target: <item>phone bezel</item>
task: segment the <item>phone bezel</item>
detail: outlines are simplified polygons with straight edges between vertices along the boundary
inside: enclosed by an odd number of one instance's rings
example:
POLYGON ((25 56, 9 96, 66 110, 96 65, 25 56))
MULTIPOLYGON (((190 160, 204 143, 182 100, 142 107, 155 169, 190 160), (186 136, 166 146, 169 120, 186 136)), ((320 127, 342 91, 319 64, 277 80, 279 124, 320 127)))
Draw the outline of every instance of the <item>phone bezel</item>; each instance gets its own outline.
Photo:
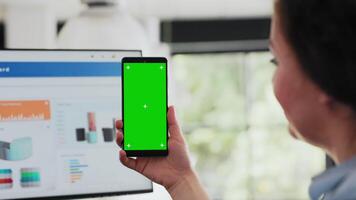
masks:
MULTIPOLYGON (((124 119, 124 68, 124 64, 127 63, 165 63, 166 65, 166 115, 167 117, 168 107, 168 62, 166 58, 162 57, 123 57, 122 60, 121 65, 122 77, 121 82, 122 80, 122 118, 123 124, 125 124, 124 119)), ((167 141, 166 142, 166 150, 126 150, 125 147, 124 143, 125 133, 125 128, 124 130, 125 125, 123 125, 122 131, 124 138, 123 136, 122 145, 123 149, 128 157, 155 157, 168 156, 169 147, 168 142, 169 133, 168 132, 168 118, 166 121, 167 125, 166 136, 167 141)))

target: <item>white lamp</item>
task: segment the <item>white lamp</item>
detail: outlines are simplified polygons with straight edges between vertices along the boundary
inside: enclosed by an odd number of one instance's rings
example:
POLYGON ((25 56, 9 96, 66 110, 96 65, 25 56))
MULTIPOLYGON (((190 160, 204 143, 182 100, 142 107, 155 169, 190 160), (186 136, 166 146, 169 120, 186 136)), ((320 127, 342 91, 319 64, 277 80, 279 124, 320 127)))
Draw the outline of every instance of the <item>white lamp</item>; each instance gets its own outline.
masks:
POLYGON ((82 0, 82 2, 88 5, 89 8, 80 13, 78 17, 71 19, 65 24, 58 37, 58 47, 65 49, 110 49, 143 50, 144 53, 148 49, 149 43, 146 31, 139 21, 129 15, 126 11, 126 4, 125 0, 82 0))

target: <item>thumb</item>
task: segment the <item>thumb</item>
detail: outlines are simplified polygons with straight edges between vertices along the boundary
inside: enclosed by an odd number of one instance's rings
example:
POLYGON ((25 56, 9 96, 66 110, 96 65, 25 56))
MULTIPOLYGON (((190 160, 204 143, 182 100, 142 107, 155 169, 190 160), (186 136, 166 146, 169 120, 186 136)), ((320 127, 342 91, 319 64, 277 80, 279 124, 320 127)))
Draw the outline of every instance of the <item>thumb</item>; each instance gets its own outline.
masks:
POLYGON ((170 106, 168 109, 168 122, 170 138, 174 138, 179 140, 183 140, 183 138, 178 122, 176 118, 176 115, 174 106, 170 106))
POLYGON ((127 157, 126 152, 122 150, 120 150, 119 154, 120 156, 120 160, 123 165, 127 167, 136 171, 137 171, 137 161, 138 160, 127 157))

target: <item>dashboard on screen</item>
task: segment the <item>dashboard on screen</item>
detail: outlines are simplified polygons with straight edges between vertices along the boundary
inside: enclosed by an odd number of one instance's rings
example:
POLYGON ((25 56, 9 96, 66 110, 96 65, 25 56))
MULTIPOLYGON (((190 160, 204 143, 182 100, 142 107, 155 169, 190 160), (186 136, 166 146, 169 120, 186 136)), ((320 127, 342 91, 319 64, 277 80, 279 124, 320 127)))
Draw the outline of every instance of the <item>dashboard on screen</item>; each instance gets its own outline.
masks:
POLYGON ((0 52, 0 199, 43 198, 69 198, 101 195, 109 195, 125 193, 152 192, 152 183, 141 175, 123 166, 119 161, 118 148, 115 141, 116 135, 115 122, 121 115, 121 58, 126 57, 134 57, 141 56, 140 51, 63 51, 8 50, 0 52))

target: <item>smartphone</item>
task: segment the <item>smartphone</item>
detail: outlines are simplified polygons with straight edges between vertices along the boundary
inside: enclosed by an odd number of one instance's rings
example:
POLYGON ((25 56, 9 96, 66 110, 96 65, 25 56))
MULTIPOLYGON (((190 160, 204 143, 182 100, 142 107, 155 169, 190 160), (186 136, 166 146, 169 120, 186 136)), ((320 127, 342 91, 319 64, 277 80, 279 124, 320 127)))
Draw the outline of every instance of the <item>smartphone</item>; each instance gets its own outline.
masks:
POLYGON ((122 109, 123 131, 123 149, 129 157, 168 156, 168 125, 167 121, 168 101, 167 59, 159 57, 126 57, 122 59, 122 109))

